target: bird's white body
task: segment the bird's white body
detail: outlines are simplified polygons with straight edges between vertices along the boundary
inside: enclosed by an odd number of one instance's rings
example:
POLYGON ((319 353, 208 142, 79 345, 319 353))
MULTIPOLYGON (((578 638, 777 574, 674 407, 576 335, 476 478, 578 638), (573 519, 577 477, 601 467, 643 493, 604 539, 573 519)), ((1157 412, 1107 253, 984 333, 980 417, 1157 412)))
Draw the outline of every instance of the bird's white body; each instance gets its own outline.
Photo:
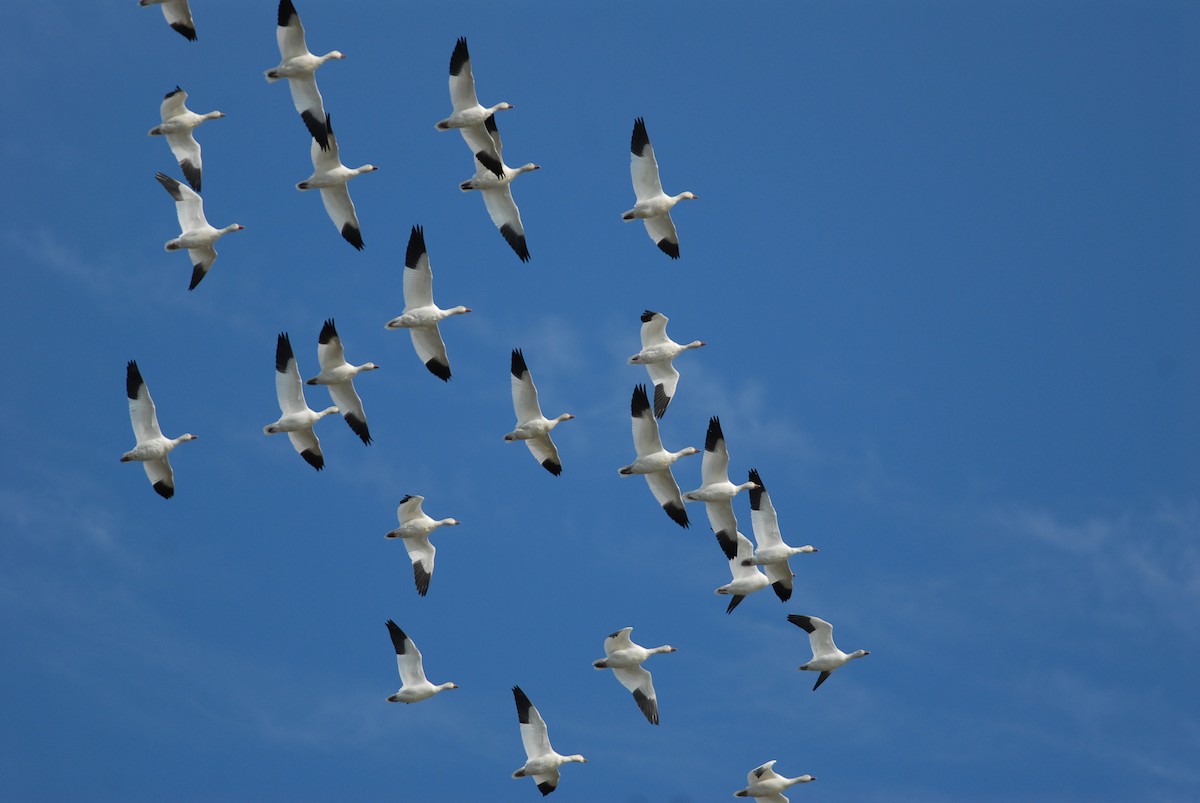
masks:
POLYGON ((753 546, 749 539, 740 532, 736 532, 731 543, 725 531, 717 531, 717 538, 728 555, 731 550, 733 554, 729 561, 729 566, 732 577, 731 582, 714 589, 717 595, 729 595, 733 597, 727 609, 727 613, 731 613, 744 597, 768 586, 770 582, 766 575, 756 566, 745 565, 744 560, 753 554, 753 546))
POLYGON ((772 768, 777 760, 772 760, 748 772, 748 786, 733 795, 737 797, 752 797, 772 803, 787 803, 787 798, 783 796, 782 792, 794 785, 814 781, 817 777, 807 774, 792 778, 782 776, 774 772, 772 768))

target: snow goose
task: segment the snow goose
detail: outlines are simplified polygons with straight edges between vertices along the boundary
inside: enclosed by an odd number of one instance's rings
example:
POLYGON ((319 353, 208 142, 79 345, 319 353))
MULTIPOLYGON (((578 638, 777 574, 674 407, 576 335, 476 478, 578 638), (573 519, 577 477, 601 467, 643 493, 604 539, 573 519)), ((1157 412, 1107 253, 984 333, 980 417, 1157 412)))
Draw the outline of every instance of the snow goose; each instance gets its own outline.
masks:
POLYGON ((564 413, 553 419, 545 419, 540 407, 537 390, 520 349, 513 349, 511 357, 511 385, 513 404, 517 422, 515 429, 503 437, 506 442, 523 440, 534 457, 547 471, 556 476, 561 475, 562 467, 558 452, 549 434, 562 421, 574 419, 575 415, 564 413))
POLYGON ((343 346, 332 319, 327 319, 319 333, 318 354, 320 374, 306 381, 307 385, 327 385, 333 401, 353 432, 367 445, 372 443, 362 402, 353 385, 353 380, 359 373, 378 369, 379 365, 369 362, 359 365, 352 365, 345 360, 343 346))
POLYGON ((193 271, 188 290, 194 289, 212 267, 217 256, 214 242, 230 232, 243 230, 245 226, 234 224, 218 229, 210 225, 205 218, 202 197, 189 187, 159 171, 155 177, 175 201, 177 216, 182 235, 165 243, 165 250, 172 251, 186 249, 193 264, 193 271))
POLYGON ((352 169, 343 165, 340 160, 338 144, 332 129, 330 116, 326 115, 325 126, 327 136, 326 145, 322 146, 316 139, 312 140, 311 155, 314 171, 308 179, 297 184, 297 189, 301 191, 318 188, 327 212, 344 239, 358 250, 362 250, 364 245, 355 208, 348 191, 347 182, 360 175, 378 170, 376 166, 368 164, 352 169))
POLYGON ((121 456, 120 462, 141 461, 155 492, 167 500, 173 496, 175 488, 172 469, 168 459, 169 453, 181 443, 195 439, 195 435, 187 433, 171 440, 163 436, 157 418, 155 405, 135 361, 128 361, 126 381, 130 418, 137 443, 134 448, 121 456))
POLYGON ((715 416, 710 418, 705 443, 705 451, 702 458, 702 482, 701 487, 683 494, 682 498, 687 501, 703 501, 710 524, 725 549, 726 558, 734 558, 729 545, 734 543, 733 535, 737 530, 737 523, 732 504, 732 498, 739 492, 755 487, 753 481, 735 485, 728 480, 729 457, 719 419, 715 416), (722 533, 727 537, 722 540, 722 533))
POLYGON ((419 358, 431 373, 444 381, 448 381, 451 375, 446 348, 438 326, 439 321, 454 315, 469 313, 471 309, 462 305, 447 309, 441 309, 433 302, 432 273, 421 226, 413 226, 406 251, 403 290, 405 305, 401 315, 387 322, 384 327, 391 330, 406 328, 410 330, 413 346, 419 358))
POLYGON ((203 114, 198 114, 186 108, 187 93, 178 86, 173 90, 165 95, 160 108, 161 124, 153 128, 148 132, 150 136, 166 136, 169 146, 179 165, 187 181, 196 192, 201 191, 202 164, 200 147, 193 134, 194 129, 207 120, 221 118, 226 116, 223 112, 214 111, 203 114))
POLYGON ((631 692, 640 710, 651 724, 659 724, 657 699, 650 672, 640 665, 652 655, 676 652, 676 648, 664 645, 648 649, 633 643, 630 638, 633 627, 626 627, 607 636, 604 642, 605 658, 592 662, 596 670, 612 669, 621 684, 631 692))
POLYGON ((635 206, 622 214, 623 221, 642 219, 650 237, 662 251, 674 259, 678 259, 680 254, 678 236, 669 211, 681 200, 693 200, 699 197, 688 191, 669 197, 663 192, 653 148, 649 140, 643 119, 639 117, 635 121, 631 141, 631 177, 636 196, 635 206))
POLYGON ((517 709, 521 736, 527 759, 522 767, 513 772, 512 777, 517 778, 532 776, 543 797, 556 790, 560 777, 559 767, 565 763, 576 762, 586 763, 587 759, 579 754, 564 756, 554 751, 550 743, 546 724, 539 712, 519 686, 513 686, 513 692, 517 709))
POLYGON ((817 548, 810 545, 792 547, 783 542, 774 507, 756 469, 750 469, 748 480, 758 486, 750 489, 751 521, 756 543, 756 547, 753 556, 746 559, 745 564, 763 566, 777 596, 784 602, 788 601, 792 593, 793 577, 788 560, 792 555, 817 552, 817 548))
POLYGON ((423 669, 422 654, 412 640, 394 621, 389 619, 386 624, 396 652, 398 669, 401 680, 401 688, 387 698, 388 702, 414 703, 427 699, 445 690, 460 688, 457 684, 450 682, 439 684, 433 684, 427 680, 423 669))
POLYGON ((288 79, 295 107, 313 138, 324 148, 328 147, 326 116, 321 95, 315 80, 315 71, 328 60, 346 58, 341 52, 335 50, 320 56, 310 53, 306 44, 304 28, 291 0, 280 0, 278 11, 277 43, 281 54, 281 63, 276 67, 264 72, 267 80, 270 84, 282 78, 288 79))
POLYGON ((717 539, 722 549, 729 558, 729 565, 732 577, 731 582, 716 589, 715 593, 719 595, 733 595, 727 609, 727 614, 731 613, 740 603, 745 596, 760 590, 771 584, 767 577, 757 566, 747 565, 745 560, 753 555, 753 545, 745 535, 735 530, 732 536, 725 530, 716 531, 717 539))
POLYGON ((815 616, 788 614, 787 620, 807 632, 813 654, 812 660, 799 666, 799 670, 821 672, 813 688, 814 692, 833 672, 850 661, 871 653, 860 649, 848 654, 837 648, 832 637, 832 624, 815 616))
POLYGON ((688 447, 676 452, 668 452, 662 446, 658 424, 651 412, 649 400, 645 386, 639 384, 634 390, 631 401, 632 425, 633 438, 637 456, 633 463, 619 469, 619 474, 626 476, 636 474, 644 475, 652 493, 669 517, 685 529, 690 525, 680 491, 671 471, 671 465, 680 458, 698 453, 696 448, 688 447))
POLYGON ((397 508, 397 516, 400 526, 388 532, 385 537, 402 539, 408 552, 412 563, 417 591, 422 596, 426 596, 434 567, 436 550, 429 539, 430 534, 439 527, 460 525, 459 521, 452 518, 437 520, 431 518, 422 511, 423 496, 415 495, 406 495, 400 502, 397 508))
POLYGON ((735 792, 734 796, 741 797, 753 797, 772 803, 788 803, 788 799, 781 793, 792 786, 817 780, 815 776, 807 774, 793 778, 788 778, 775 773, 772 768, 777 760, 771 760, 750 771, 748 775, 748 785, 745 789, 735 792))
POLYGON ((524 263, 530 259, 520 213, 511 192, 511 182, 521 174, 540 169, 540 165, 529 163, 513 169, 502 162, 502 141, 493 116, 489 117, 483 126, 493 142, 499 166, 499 171, 493 171, 485 163, 478 160, 475 177, 460 184, 460 189, 465 192, 476 190, 480 191, 492 221, 513 250, 524 263))
POLYGON ((460 37, 457 41, 449 63, 449 89, 453 107, 451 116, 437 123, 436 128, 442 131, 457 127, 477 160, 498 177, 503 177, 499 148, 484 126, 485 121, 490 119, 496 111, 515 108, 510 103, 502 102, 490 108, 478 104, 466 37, 460 37))
POLYGON ((264 427, 264 434, 269 435, 287 431, 293 446, 303 459, 318 471, 324 467, 324 461, 319 441, 313 429, 314 423, 327 415, 339 413, 338 407, 330 406, 319 412, 310 409, 304 399, 303 386, 288 334, 280 333, 277 338, 275 383, 277 396, 282 415, 277 421, 264 427))
POLYGON ((656 417, 662 418, 676 391, 679 375, 673 364, 673 359, 684 351, 705 346, 705 342, 696 340, 686 344, 680 344, 670 339, 666 334, 666 328, 669 318, 661 313, 646 309, 642 314, 640 334, 642 350, 628 359, 628 364, 645 365, 654 387, 654 404, 656 417))
POLYGON ((139 5, 143 7, 154 5, 161 5, 163 14, 170 27, 189 41, 196 41, 197 37, 193 20, 189 5, 188 0, 139 0, 139 5))

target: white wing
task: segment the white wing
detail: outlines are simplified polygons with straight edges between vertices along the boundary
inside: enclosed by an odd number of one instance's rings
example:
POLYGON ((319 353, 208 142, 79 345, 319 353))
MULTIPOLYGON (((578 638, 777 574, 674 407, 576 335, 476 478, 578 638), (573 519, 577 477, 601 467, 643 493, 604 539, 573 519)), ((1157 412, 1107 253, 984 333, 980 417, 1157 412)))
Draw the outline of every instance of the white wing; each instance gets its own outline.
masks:
POLYGON ((479 106, 477 98, 466 37, 460 37, 452 54, 450 65, 449 90, 453 107, 456 113, 479 106))
POLYGON ((208 223, 203 212, 203 202, 201 196, 189 187, 183 184, 177 180, 162 173, 157 173, 156 178, 164 187, 175 201, 178 221, 181 229, 184 233, 203 227, 208 227, 208 223))
POLYGON ((613 668, 614 674, 624 687, 632 693, 640 709, 649 721, 654 724, 658 724, 659 718, 656 694, 653 685, 651 673, 642 666, 624 668, 613 668))
POLYGON ((406 310, 433 305, 432 278, 432 271, 423 235, 423 228, 415 225, 411 232, 405 259, 405 269, 403 275, 403 291, 406 310))
POLYGON ((766 780, 775 779, 781 777, 771 769, 777 760, 772 760, 750 771, 747 776, 748 784, 754 784, 766 780))
POLYGON ((138 443, 162 437, 162 435, 157 418, 155 405, 135 363, 130 362, 127 367, 127 390, 133 391, 129 400, 129 411, 133 430, 138 443))
POLYGON ((561 461, 556 447, 548 434, 531 439, 525 440, 526 445, 537 461, 553 474, 558 475, 561 471, 561 461))
POLYGON ((361 229, 354 205, 349 194, 346 183, 331 187, 324 187, 320 188, 321 197, 328 215, 344 238, 357 248, 361 248, 361 229))
POLYGON ((334 404, 338 408, 344 419, 350 427, 365 443, 369 444, 371 439, 367 425, 364 406, 351 381, 327 385, 334 404))
POLYGON ((143 462, 144 469, 154 489, 165 498, 170 498, 173 494, 174 488, 173 471, 170 465, 168 458, 165 456, 157 460, 143 462))
POLYGON ((678 257, 678 247, 679 241, 676 229, 669 212, 642 219, 649 236, 659 247, 670 255, 678 257))
POLYGON ((392 621, 388 620, 388 627, 397 655, 398 672, 403 686, 422 685, 428 682, 424 673, 422 655, 412 639, 392 621))
POLYGON ((429 582, 434 569, 434 561, 436 550, 427 537, 422 536, 402 539, 407 550, 413 567, 415 584, 420 595, 425 596, 429 587, 429 582))
POLYGON ((663 414, 675 394, 680 374, 674 367, 672 362, 646 363, 646 369, 655 387, 655 412, 659 417, 663 414))
POLYGON ((429 369, 436 375, 440 376, 444 373, 447 379, 449 374, 448 354, 438 326, 434 325, 425 327, 415 327, 410 329, 411 336, 414 348, 421 362, 429 366, 431 360, 440 370, 429 369))
POLYGON ((687 527, 687 517, 684 503, 677 483, 669 469, 644 475, 654 498, 666 509, 669 516, 683 526, 687 527))
POLYGON ((189 286, 189 290, 194 289, 209 271, 215 262, 218 254, 212 245, 200 248, 188 249, 188 253, 194 268, 192 277, 189 286))
POLYGON ((728 467, 729 457, 722 429, 718 418, 713 417, 710 421, 706 437, 705 450, 702 459, 702 485, 708 485, 728 482, 728 467))
POLYGON ((188 182, 193 188, 198 190, 201 185, 202 166, 201 149, 191 129, 179 132, 166 134, 166 137, 171 150, 188 182))
POLYGON ((185 104, 188 94, 183 90, 177 86, 175 90, 165 95, 160 107, 161 122, 166 123, 171 118, 187 111, 185 104))
POLYGON ((519 370, 511 373, 511 387, 513 404, 518 424, 544 417, 539 404, 538 393, 530 372, 524 361, 523 355, 518 351, 513 351, 513 366, 519 370))
POLYGON ((187 0, 168 0, 162 4, 162 10, 165 18, 170 26, 186 38, 194 41, 196 37, 194 23, 187 0))
POLYGON ((736 580, 764 575, 756 565, 744 566, 741 562, 753 556, 753 546, 751 542, 744 534, 736 532, 736 550, 735 555, 729 562, 730 569, 733 580, 736 580))
POLYGON ((527 246, 519 210, 514 201, 509 183, 500 187, 483 189, 481 193, 490 216, 504 238, 522 261, 528 261, 530 257, 527 246))
POLYGON ((424 516, 422 508, 422 504, 424 497, 419 495, 406 495, 399 504, 397 510, 397 516, 399 523, 403 525, 407 522, 424 516))
POLYGON ((289 415, 309 410, 303 394, 303 385, 295 358, 291 351, 290 343, 281 339, 277 351, 277 367, 275 378, 277 397, 283 415, 289 415), (281 352, 284 356, 284 366, 282 370, 279 369, 281 352), (286 348, 286 352, 279 351, 286 348))
POLYGON ((323 456, 318 439, 313 429, 311 427, 301 430, 288 432, 289 439, 296 451, 309 463, 319 470, 323 465, 323 456))
POLYGON ((604 642, 604 648, 606 655, 610 655, 618 651, 630 648, 633 645, 630 637, 633 627, 626 627, 607 636, 604 642))
POLYGON ((281 0, 279 7, 279 19, 286 23, 276 27, 277 43, 283 60, 285 61, 308 53, 305 37, 305 32, 299 16, 290 0, 281 0))
POLYGON ((634 405, 638 410, 637 414, 632 415, 632 431, 635 448, 639 457, 657 453, 663 451, 658 424, 651 411, 649 404, 649 400, 644 387, 639 385, 635 392, 634 405))
POLYGON ((834 643, 832 636, 832 624, 815 616, 797 615, 788 615, 788 620, 799 626, 808 632, 810 644, 815 659, 827 655, 835 654, 840 652, 834 643))
POLYGON ((531 704, 522 692, 520 696, 525 699, 528 722, 520 722, 520 731, 524 748, 528 758, 532 759, 553 752, 548 736, 548 727, 536 707, 531 704))
MULTIPOLYGON (((751 522, 758 549, 781 546, 783 542, 778 524, 777 515, 769 495, 764 487, 751 489, 751 522)), ((750 480, 761 485, 757 472, 751 472, 750 480)))
POLYGON ((666 328, 669 318, 661 313, 648 310, 643 313, 643 321, 640 331, 642 349, 648 349, 655 346, 660 346, 670 342, 666 334, 666 328))
POLYGON ((770 563, 763 567, 768 580, 781 601, 786 602, 790 599, 793 588, 793 575, 788 560, 780 562, 770 563))
POLYGON ((737 520, 733 509, 732 500, 727 499, 722 501, 712 502, 705 502, 705 510, 712 529, 715 533, 723 532, 728 533, 737 532, 737 520))
POLYGON ((641 201, 659 196, 663 194, 659 176, 659 172, 652 145, 649 141, 642 118, 636 118, 631 144, 631 177, 637 200, 641 201))

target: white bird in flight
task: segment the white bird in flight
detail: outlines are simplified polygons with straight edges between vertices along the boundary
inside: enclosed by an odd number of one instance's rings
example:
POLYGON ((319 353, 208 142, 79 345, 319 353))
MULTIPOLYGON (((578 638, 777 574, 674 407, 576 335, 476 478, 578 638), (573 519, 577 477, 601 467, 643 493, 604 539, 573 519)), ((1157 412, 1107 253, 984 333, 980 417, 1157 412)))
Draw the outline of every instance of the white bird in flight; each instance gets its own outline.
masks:
POLYGON ((643 349, 628 359, 629 364, 644 365, 654 386, 654 407, 656 417, 662 418, 675 393, 680 375, 673 365, 673 360, 685 351, 706 346, 705 342, 696 340, 686 344, 677 343, 666 336, 666 328, 669 318, 660 312, 645 310, 641 316, 640 337, 643 349))
POLYGON ((476 190, 480 191, 492 221, 506 241, 523 262, 528 261, 530 257, 520 212, 511 193, 511 183, 517 177, 525 173, 540 169, 539 165, 530 162, 514 169, 503 163, 502 142, 494 117, 488 117, 482 126, 493 144, 499 166, 495 171, 486 163, 477 159, 475 177, 460 184, 460 189, 465 192, 476 190))
POLYGON ((750 771, 748 775, 748 787, 733 793, 737 797, 753 797, 768 803, 788 803, 788 799, 781 793, 791 786, 816 780, 815 776, 807 774, 792 778, 779 775, 772 770, 777 760, 771 760, 750 771))
POLYGON ((651 724, 659 725, 659 714, 656 694, 650 672, 640 665, 653 655, 677 652, 673 646, 665 645, 647 649, 630 641, 631 627, 626 627, 607 636, 604 642, 605 658, 592 662, 596 670, 611 669, 621 684, 631 692, 640 710, 651 724))
POLYGON ((641 218, 650 237, 663 252, 675 260, 680 256, 678 236, 669 212, 680 200, 694 200, 698 198, 694 193, 686 191, 674 196, 665 195, 660 182, 658 164, 647 134, 643 118, 639 117, 635 120, 631 141, 631 175, 636 197, 635 206, 621 215, 625 222, 641 218))
POLYGON ((324 468, 324 460, 319 441, 312 426, 322 417, 340 412, 337 406, 330 406, 318 412, 309 408, 304 397, 301 377, 287 333, 280 333, 277 338, 275 383, 277 397, 282 415, 277 421, 264 427, 264 434, 269 435, 286 431, 293 446, 305 461, 318 471, 324 468))
POLYGON ((348 363, 344 355, 344 349, 333 319, 327 319, 319 333, 318 352, 320 371, 318 375, 305 381, 309 385, 325 385, 329 390, 332 400, 353 432, 368 446, 372 441, 362 401, 353 385, 353 379, 361 372, 376 370, 380 367, 372 362, 356 365, 348 363))
POLYGON ((312 138, 319 143, 321 148, 328 148, 326 116, 322 98, 315 80, 315 71, 329 60, 346 58, 341 52, 335 50, 318 57, 309 51, 306 42, 304 28, 291 0, 280 0, 277 17, 277 43, 282 58, 279 65, 265 72, 266 80, 271 83, 284 78, 288 80, 294 104, 312 138))
POLYGON ((461 522, 453 518, 435 520, 422 511, 423 495, 406 495, 400 502, 396 510, 399 527, 388 532, 385 537, 402 539, 411 560, 416 588, 419 595, 423 596, 427 594, 434 567, 436 551, 429 538, 433 531, 443 526, 458 526, 461 522))
POLYGON ((148 131, 150 136, 164 136, 188 183, 195 191, 200 192, 202 180, 202 164, 201 149, 194 136, 194 129, 207 120, 222 118, 226 116, 223 112, 213 111, 203 114, 196 114, 185 106, 188 94, 177 85, 174 90, 165 95, 160 107, 161 124, 148 131))
POLYGON ((154 403, 135 361, 128 361, 127 366, 126 386, 131 423, 137 441, 135 447, 121 456, 120 462, 140 461, 154 490, 162 497, 168 499, 174 495, 175 488, 173 471, 168 459, 169 453, 181 443, 195 439, 195 435, 187 433, 173 439, 164 438, 159 425, 154 403))
POLYGON ((650 409, 650 403, 645 386, 640 384, 634 389, 631 401, 632 431, 637 456, 633 463, 617 470, 623 476, 643 474, 655 498, 669 517, 685 529, 690 525, 679 488, 672 473, 671 466, 682 457, 695 454, 700 451, 690 446, 675 452, 666 451, 661 442, 658 424, 650 409))
POLYGON ((139 0, 139 5, 143 7, 154 5, 160 5, 164 16, 170 27, 189 41, 196 41, 197 36, 193 19, 189 6, 188 0, 139 0))
POLYGON ((325 125, 327 137, 324 147, 313 138, 310 153, 314 171, 310 177, 296 185, 298 190, 319 189, 327 213, 344 239, 358 250, 362 250, 364 246, 359 222, 354 204, 349 194, 347 185, 350 180, 360 175, 378 170, 376 166, 369 163, 356 168, 349 168, 341 163, 338 144, 331 125, 330 117, 326 116, 325 125))
POLYGON ((813 655, 812 659, 798 667, 799 670, 820 672, 818 679, 813 687, 814 691, 826 680, 833 671, 843 666, 850 661, 871 654, 861 649, 848 654, 837 648, 832 637, 833 628, 830 623, 815 616, 789 614, 786 619, 807 632, 813 655))
POLYGON ((427 699, 443 691, 460 688, 457 684, 450 682, 435 685, 427 679, 423 669, 422 655, 412 640, 394 621, 389 619, 386 623, 396 653, 399 674, 401 679, 401 688, 387 698, 388 702, 414 703, 427 699))
POLYGON ((556 476, 561 474, 562 466, 558 451, 550 436, 550 432, 562 421, 574 419, 574 414, 564 413, 553 419, 547 419, 542 413, 538 399, 538 393, 520 349, 513 349, 511 356, 511 386, 513 403, 517 424, 514 430, 504 436, 506 442, 523 440, 534 457, 547 471, 556 476))
POLYGON ((164 245, 167 251, 186 249, 193 264, 193 271, 188 290, 192 290, 202 281, 215 262, 218 255, 213 244, 227 233, 243 230, 244 226, 235 223, 219 229, 210 225, 205 218, 202 197, 189 187, 159 171, 155 177, 175 201, 177 217, 181 230, 180 236, 169 241, 164 245))
POLYGON ((488 108, 479 104, 477 97, 466 37, 460 37, 457 41, 449 63, 449 88, 453 109, 451 116, 436 123, 436 129, 444 131, 454 128, 458 129, 477 160, 498 177, 503 177, 499 148, 484 127, 485 122, 491 119, 495 111, 513 109, 513 104, 502 102, 488 108))
POLYGON ((521 736, 527 759, 522 767, 513 772, 512 777, 517 778, 532 776, 540 792, 545 796, 554 791, 559 783, 560 775, 559 767, 566 763, 575 762, 587 763, 587 758, 578 754, 564 756, 554 751, 550 743, 546 724, 539 712, 519 686, 513 686, 513 692, 517 709, 521 736))
POLYGON ((792 555, 819 552, 817 548, 811 545, 792 547, 783 542, 775 509, 756 469, 751 469, 748 474, 748 480, 758 486, 750 489, 751 519, 756 545, 753 556, 744 560, 744 565, 755 565, 763 567, 774 591, 781 601, 785 602, 790 599, 793 587, 793 575, 788 560, 792 555))

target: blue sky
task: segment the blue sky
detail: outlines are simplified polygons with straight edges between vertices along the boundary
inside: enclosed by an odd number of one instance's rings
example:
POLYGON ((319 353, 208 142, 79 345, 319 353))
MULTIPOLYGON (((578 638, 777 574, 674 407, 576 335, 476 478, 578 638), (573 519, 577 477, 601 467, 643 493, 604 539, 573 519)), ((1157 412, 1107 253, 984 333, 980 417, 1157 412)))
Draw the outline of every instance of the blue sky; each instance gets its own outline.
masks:
MULTIPOLYGON (((1200 485, 1197 153, 1200 9, 1186 2, 892 2, 509 4, 298 3, 311 50, 347 53, 317 74, 347 164, 381 167, 351 184, 367 248, 359 254, 340 239, 316 196, 293 188, 311 172, 308 141, 285 86, 261 78, 277 61, 274 4, 195 0, 195 44, 130 0, 115 4, 6 4, 1 156, 6 173, 1 306, 12 339, 0 427, 0 595, 5 713, 0 730, 0 795, 11 800, 534 800, 533 783, 507 776, 524 761, 510 688, 519 683, 543 713, 556 749, 591 759, 565 768, 555 800, 698 801, 729 797, 759 762, 819 777, 792 800, 1190 800, 1200 797, 1200 701, 1192 668, 1200 658, 1200 485), (667 313, 672 337, 710 344, 679 359, 680 389, 661 426, 667 448, 702 447, 708 417, 721 416, 735 482, 757 467, 771 492, 786 540, 822 550, 793 560, 797 591, 786 605, 764 591, 725 616, 727 565, 697 505, 685 532, 661 514, 642 480, 615 473, 634 457, 628 415, 641 310, 667 313), (303 374, 315 375, 317 334, 333 316, 351 360, 383 366, 358 381, 376 443, 365 448, 341 421, 320 423, 327 468, 318 474, 262 426, 278 418, 273 381, 275 334, 289 331, 303 374), (450 111, 445 68, 457 36, 468 36, 481 101, 516 104, 500 118, 508 163, 543 166, 514 185, 533 259, 523 266, 490 223, 481 200, 456 188, 474 169, 461 137, 432 127, 450 111), (180 84, 193 110, 228 114, 201 127, 205 209, 212 224, 239 223, 205 282, 189 294, 187 259, 162 248, 178 231, 172 202, 152 176, 179 170, 153 127, 162 95, 180 84), (382 328, 400 310, 403 251, 412 224, 424 226, 439 304, 475 310, 443 325, 454 377, 445 385, 420 366, 406 334, 382 328), (619 214, 633 204, 627 145, 636 116, 644 116, 667 190, 699 195, 675 213, 683 258, 674 263, 619 214), (139 467, 117 463, 133 442, 123 389, 125 361, 137 359, 167 433, 200 435, 173 454, 177 497, 158 499, 139 467), (522 347, 548 414, 577 414, 555 432, 565 470, 555 479, 501 436, 512 428, 507 355, 522 347), (650 727, 613 677, 592 670, 606 634, 629 624, 642 645, 673 644, 680 652, 651 659, 663 724, 650 727), (407 493, 464 526, 443 531, 429 596, 418 598, 403 545, 383 539, 407 493), (384 702, 399 684, 384 622, 391 617, 420 645, 430 678, 462 687, 411 707, 384 702), (828 618, 841 648, 872 651, 812 693, 806 642, 788 612, 828 618)), ((676 469, 684 490, 699 485, 699 457, 676 469)), ((327 404, 324 388, 307 388, 311 407, 327 404)), ((749 499, 734 504, 749 534, 749 499)))

